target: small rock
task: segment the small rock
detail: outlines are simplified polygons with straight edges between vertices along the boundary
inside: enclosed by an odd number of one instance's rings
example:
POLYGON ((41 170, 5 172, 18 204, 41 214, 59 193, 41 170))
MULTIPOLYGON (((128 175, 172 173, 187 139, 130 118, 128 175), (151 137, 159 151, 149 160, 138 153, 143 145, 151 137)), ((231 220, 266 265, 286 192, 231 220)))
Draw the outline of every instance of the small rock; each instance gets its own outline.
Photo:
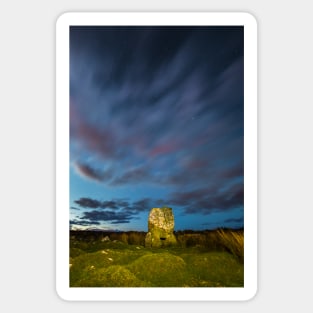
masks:
POLYGON ((110 240, 109 236, 106 236, 100 240, 103 242, 106 241, 110 241, 110 240))

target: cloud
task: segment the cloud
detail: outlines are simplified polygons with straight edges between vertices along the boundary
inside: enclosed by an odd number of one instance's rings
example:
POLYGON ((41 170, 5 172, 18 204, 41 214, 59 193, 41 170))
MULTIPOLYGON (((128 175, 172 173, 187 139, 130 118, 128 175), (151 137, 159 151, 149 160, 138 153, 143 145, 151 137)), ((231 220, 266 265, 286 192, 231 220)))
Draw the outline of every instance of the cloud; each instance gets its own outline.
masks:
POLYGON ((71 125, 71 138, 73 141, 78 140, 82 148, 92 151, 101 157, 108 158, 114 157, 115 153, 115 148, 113 144, 115 140, 113 133, 106 129, 102 129, 98 126, 89 122, 88 122, 86 118, 77 113, 74 119, 72 114, 70 123, 71 125))
POLYGON ((70 209, 73 210, 80 210, 80 208, 75 207, 71 206, 70 209))
POLYGON ((137 212, 141 212, 146 211, 151 209, 153 200, 149 198, 144 198, 142 199, 137 201, 133 203, 130 209, 133 211, 137 212))
POLYGON ((100 225, 100 222, 95 221, 81 220, 70 220, 70 225, 88 226, 93 225, 100 225))
POLYGON ((93 222, 95 221, 98 222, 108 222, 117 224, 118 223, 126 223, 130 221, 133 217, 133 215, 128 212, 105 211, 92 210, 94 211, 90 211, 84 212, 81 218, 83 220, 89 220, 93 222))
POLYGON ((129 202, 124 199, 114 199, 112 200, 106 201, 102 201, 101 204, 101 208, 106 209, 106 208, 115 209, 124 209, 124 208, 129 206, 129 202))
POLYGON ((242 217, 238 217, 240 218, 231 218, 224 220, 224 223, 227 224, 242 224, 243 226, 244 218, 242 217))
POLYGON ((221 219, 217 221, 212 221, 201 223, 201 225, 209 226, 214 227, 234 227, 238 228, 239 227, 243 227, 244 223, 244 219, 243 216, 237 217, 225 218, 224 216, 223 220, 221 215, 221 219))
POLYGON ((149 153, 151 157, 155 157, 161 155, 167 155, 176 151, 180 148, 176 141, 169 141, 167 142, 158 144, 149 151, 149 153))
POLYGON ((130 220, 119 220, 115 221, 112 221, 111 224, 121 224, 130 223, 130 220))
POLYGON ((105 208, 118 209, 119 207, 118 203, 115 201, 103 201, 100 206, 101 208, 105 208))
POLYGON ((100 201, 89 198, 80 198, 79 200, 75 200, 74 202, 84 208, 99 208, 101 206, 101 202, 100 201))
POLYGON ((94 199, 86 198, 82 198, 75 201, 77 203, 86 208, 97 208, 97 210, 87 211, 83 212, 80 219, 85 221, 86 220, 93 222, 108 222, 112 224, 116 224, 129 223, 131 220, 136 219, 139 213, 150 210, 156 201, 149 198, 144 198, 130 203, 124 199, 117 199, 105 201, 99 201, 94 199))
POLYGON ((153 181, 153 178, 148 169, 144 167, 138 167, 133 169, 132 169, 125 172, 120 176, 114 179, 110 184, 113 186, 123 185, 133 183, 139 183, 145 181, 153 181))
POLYGON ((77 162, 74 162, 74 167, 77 173, 86 178, 100 182, 102 181, 106 181, 112 178, 113 173, 114 172, 110 169, 106 171, 102 171, 94 168, 89 165, 81 163, 77 162))
POLYGON ((96 209, 94 208, 107 209, 117 209, 115 210, 126 208, 129 206, 129 202, 124 199, 125 198, 119 199, 115 199, 103 201, 95 200, 97 199, 87 198, 81 198, 78 200, 73 201, 84 208, 91 208, 96 209))
POLYGON ((139 213, 148 211, 153 207, 169 206, 178 208, 182 215, 197 214, 206 215, 215 212, 223 212, 230 211, 235 208, 243 207, 244 203, 244 187, 243 183, 234 183, 222 188, 220 184, 212 184, 205 188, 201 188, 190 190, 172 192, 163 199, 155 199, 146 197, 132 202, 127 201, 124 199, 116 199, 101 201, 89 198, 83 198, 73 201, 84 208, 98 209, 90 212, 84 212, 82 218, 83 219, 106 221, 118 221, 122 220, 129 221, 135 218, 139 213))
POLYGON ((234 178, 243 177, 244 173, 244 167, 243 163, 242 163, 235 166, 228 168, 224 168, 226 169, 222 170, 220 174, 222 178, 230 179, 234 178))
POLYGON ((102 201, 90 198, 81 198, 78 200, 73 201, 84 208, 99 209, 108 211, 108 209, 119 211, 123 211, 125 214, 132 215, 148 210, 152 207, 153 203, 159 203, 163 200, 154 200, 147 197, 136 201, 130 202, 123 198, 119 199, 115 199, 102 201))
POLYGON ((197 213, 204 214, 209 214, 215 212, 227 211, 244 205, 244 188, 243 184, 236 184, 224 190, 220 190, 216 186, 210 189, 209 188, 197 189, 192 191, 186 192, 176 192, 171 195, 169 201, 170 205, 177 205, 183 207, 184 214, 193 214, 197 213))

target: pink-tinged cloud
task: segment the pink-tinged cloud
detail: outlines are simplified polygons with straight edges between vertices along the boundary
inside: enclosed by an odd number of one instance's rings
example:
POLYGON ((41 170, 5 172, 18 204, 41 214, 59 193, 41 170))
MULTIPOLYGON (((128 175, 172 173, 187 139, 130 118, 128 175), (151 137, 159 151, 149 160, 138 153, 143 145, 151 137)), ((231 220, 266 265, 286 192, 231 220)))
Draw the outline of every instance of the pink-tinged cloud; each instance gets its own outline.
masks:
POLYGON ((223 178, 231 179, 232 178, 240 177, 244 175, 244 171, 243 164, 241 164, 236 167, 232 167, 221 171, 220 176, 223 178))
POLYGON ((151 157, 155 157, 161 155, 169 154, 173 152, 177 152, 179 150, 179 146, 177 142, 175 141, 167 141, 169 142, 162 143, 155 146, 149 153, 149 154, 151 157))
POLYGON ((81 146, 89 151, 96 153, 100 156, 106 158, 111 158, 115 156, 117 151, 116 146, 118 142, 113 129, 108 130, 92 124, 88 122, 86 118, 77 110, 72 102, 71 104, 70 122, 71 130, 71 137, 78 142, 81 146))
POLYGON ((114 145, 115 139, 113 133, 106 130, 101 130, 93 126, 86 123, 81 123, 78 129, 78 134, 79 138, 83 141, 85 146, 89 149, 98 152, 101 156, 108 157, 112 157, 115 153, 114 145))
POLYGON ((197 158, 192 158, 184 164, 187 170, 196 170, 200 169, 207 168, 212 161, 207 159, 197 158))
POLYGON ((144 156, 146 155, 147 147, 147 137, 143 134, 142 133, 136 134, 129 134, 125 133, 123 138, 121 140, 121 146, 131 147, 134 153, 138 156, 144 156))
POLYGON ((153 177, 151 175, 148 168, 142 167, 138 167, 140 168, 135 168, 127 171, 125 172, 120 176, 115 178, 111 183, 112 186, 122 185, 132 183, 139 183, 145 181, 151 182, 153 177))
POLYGON ((77 173, 81 176, 88 179, 100 182, 105 181, 106 181, 112 178, 113 172, 112 174, 112 170, 103 171, 93 168, 90 166, 86 164, 78 163, 80 162, 75 162, 74 165, 74 167, 77 173))

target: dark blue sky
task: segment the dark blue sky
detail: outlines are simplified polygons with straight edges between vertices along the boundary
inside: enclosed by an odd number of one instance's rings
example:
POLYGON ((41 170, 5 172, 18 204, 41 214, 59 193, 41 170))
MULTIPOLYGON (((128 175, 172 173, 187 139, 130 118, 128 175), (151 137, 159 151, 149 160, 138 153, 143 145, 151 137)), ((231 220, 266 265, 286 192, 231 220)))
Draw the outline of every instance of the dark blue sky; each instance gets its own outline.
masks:
POLYGON ((95 227, 104 229, 135 230, 146 231, 149 211, 153 207, 169 206, 173 208, 175 219, 175 230, 192 229, 196 230, 222 227, 243 228, 243 196, 244 192, 243 177, 243 113, 243 27, 142 27, 76 27, 70 27, 70 223, 73 228, 95 227))

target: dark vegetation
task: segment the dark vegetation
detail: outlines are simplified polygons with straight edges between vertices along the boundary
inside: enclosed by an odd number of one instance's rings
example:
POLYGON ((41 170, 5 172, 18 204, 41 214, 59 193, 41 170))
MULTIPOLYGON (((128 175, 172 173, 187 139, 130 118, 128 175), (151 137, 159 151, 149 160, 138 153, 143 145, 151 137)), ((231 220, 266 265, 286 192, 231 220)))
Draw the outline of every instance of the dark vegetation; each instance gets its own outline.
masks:
POLYGON ((189 230, 175 232, 178 244, 172 247, 160 248, 145 248, 144 245, 146 233, 133 231, 125 232, 79 231, 70 231, 70 287, 77 287, 243 287, 244 263, 244 230, 218 229, 217 230, 195 231, 189 230))

